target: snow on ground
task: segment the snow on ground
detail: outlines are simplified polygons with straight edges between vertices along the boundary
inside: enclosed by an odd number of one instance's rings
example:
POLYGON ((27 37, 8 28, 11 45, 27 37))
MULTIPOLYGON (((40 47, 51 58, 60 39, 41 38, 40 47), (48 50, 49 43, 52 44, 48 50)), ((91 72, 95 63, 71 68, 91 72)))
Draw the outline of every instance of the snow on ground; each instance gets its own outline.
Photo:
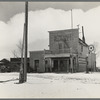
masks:
POLYGON ((100 98, 100 73, 88 73, 90 74, 82 73, 72 73, 74 74, 68 73, 58 73, 60 74, 52 73, 32 73, 27 75, 27 82, 22 84, 15 84, 18 83, 19 73, 0 73, 0 98, 100 98))

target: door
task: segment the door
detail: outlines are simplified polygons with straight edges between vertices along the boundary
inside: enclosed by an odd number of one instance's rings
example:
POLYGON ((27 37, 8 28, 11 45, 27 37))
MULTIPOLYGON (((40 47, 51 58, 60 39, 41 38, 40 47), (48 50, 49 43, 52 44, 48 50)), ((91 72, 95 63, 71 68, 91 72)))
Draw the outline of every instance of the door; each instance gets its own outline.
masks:
POLYGON ((69 72, 70 67, 69 60, 70 59, 64 59, 60 60, 60 71, 63 72, 69 72))
POLYGON ((35 60, 35 70, 36 72, 39 67, 39 60, 35 60))
POLYGON ((58 70, 58 60, 55 60, 53 61, 54 63, 52 71, 54 72, 57 72, 58 70))
POLYGON ((67 60, 63 59, 64 60, 60 60, 60 71, 63 72, 67 72, 67 66, 68 68, 67 60))

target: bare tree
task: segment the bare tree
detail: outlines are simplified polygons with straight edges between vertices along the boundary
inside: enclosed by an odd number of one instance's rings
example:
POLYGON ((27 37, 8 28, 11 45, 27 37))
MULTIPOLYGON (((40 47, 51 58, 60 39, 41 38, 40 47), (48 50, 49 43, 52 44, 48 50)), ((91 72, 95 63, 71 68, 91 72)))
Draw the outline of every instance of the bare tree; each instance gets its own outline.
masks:
POLYGON ((19 79, 19 83, 23 83, 24 81, 24 61, 23 57, 24 49, 24 43, 22 42, 25 42, 20 39, 18 42, 18 44, 16 44, 17 49, 12 52, 15 58, 21 58, 20 65, 20 70, 19 79))
POLYGON ((14 58, 18 58, 18 56, 16 50, 14 50, 12 51, 14 58))
POLYGON ((22 40, 20 39, 18 43, 19 44, 16 44, 17 49, 12 51, 14 58, 21 58, 22 48, 22 40))

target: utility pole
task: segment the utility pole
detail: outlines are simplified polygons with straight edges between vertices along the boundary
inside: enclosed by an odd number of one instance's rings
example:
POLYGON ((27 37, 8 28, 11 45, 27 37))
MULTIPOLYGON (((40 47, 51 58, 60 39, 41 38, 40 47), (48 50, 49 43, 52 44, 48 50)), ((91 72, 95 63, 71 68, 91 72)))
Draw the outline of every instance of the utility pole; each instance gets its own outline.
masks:
POLYGON ((20 72, 19 79, 19 83, 23 83, 24 81, 24 61, 23 57, 24 49, 25 35, 25 22, 24 24, 23 37, 22 47, 21 52, 21 59, 20 72))
POLYGON ((79 28, 80 24, 77 25, 79 31, 79 28))
POLYGON ((28 43, 28 1, 26 1, 25 4, 25 52, 24 65, 24 82, 28 81, 27 80, 27 57, 28 45, 27 47, 28 43))
MULTIPOLYGON (((71 65, 70 63, 71 71, 73 74, 73 57, 72 52, 72 48, 70 48, 70 59, 71 65)), ((71 29, 73 29, 73 19, 72 8, 71 11, 71 29)), ((72 32, 73 32, 73 31, 72 30, 72 32)))
POLYGON ((73 30, 73 17, 72 8, 71 11, 71 27, 73 30))
POLYGON ((83 34, 82 39, 85 44, 85 40, 84 31, 83 25, 82 28, 82 36, 83 34))

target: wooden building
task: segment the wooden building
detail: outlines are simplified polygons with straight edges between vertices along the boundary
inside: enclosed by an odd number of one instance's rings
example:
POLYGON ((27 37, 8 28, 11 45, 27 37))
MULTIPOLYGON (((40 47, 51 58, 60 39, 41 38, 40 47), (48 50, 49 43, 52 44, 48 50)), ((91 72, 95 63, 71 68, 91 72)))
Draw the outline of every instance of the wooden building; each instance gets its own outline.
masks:
POLYGON ((5 59, 0 60, 0 72, 10 72, 10 64, 9 60, 8 60, 4 58, 5 59))
MULTIPOLYGON (((19 72, 21 63, 21 58, 10 58, 10 62, 11 72, 15 71, 13 72, 19 72)), ((27 72, 33 72, 33 69, 28 65, 30 65, 29 62, 30 64, 30 59, 28 57, 27 59, 27 72)), ((24 61, 24 58, 23 59, 24 61)))
POLYGON ((85 41, 84 33, 82 39, 79 38, 79 30, 77 29, 69 29, 67 30, 63 30, 49 31, 49 50, 37 51, 30 51, 30 67, 32 67, 34 71, 39 72, 75 72, 86 71, 86 69, 94 71, 96 66, 96 57, 95 53, 91 52, 89 52, 88 45, 85 41))

